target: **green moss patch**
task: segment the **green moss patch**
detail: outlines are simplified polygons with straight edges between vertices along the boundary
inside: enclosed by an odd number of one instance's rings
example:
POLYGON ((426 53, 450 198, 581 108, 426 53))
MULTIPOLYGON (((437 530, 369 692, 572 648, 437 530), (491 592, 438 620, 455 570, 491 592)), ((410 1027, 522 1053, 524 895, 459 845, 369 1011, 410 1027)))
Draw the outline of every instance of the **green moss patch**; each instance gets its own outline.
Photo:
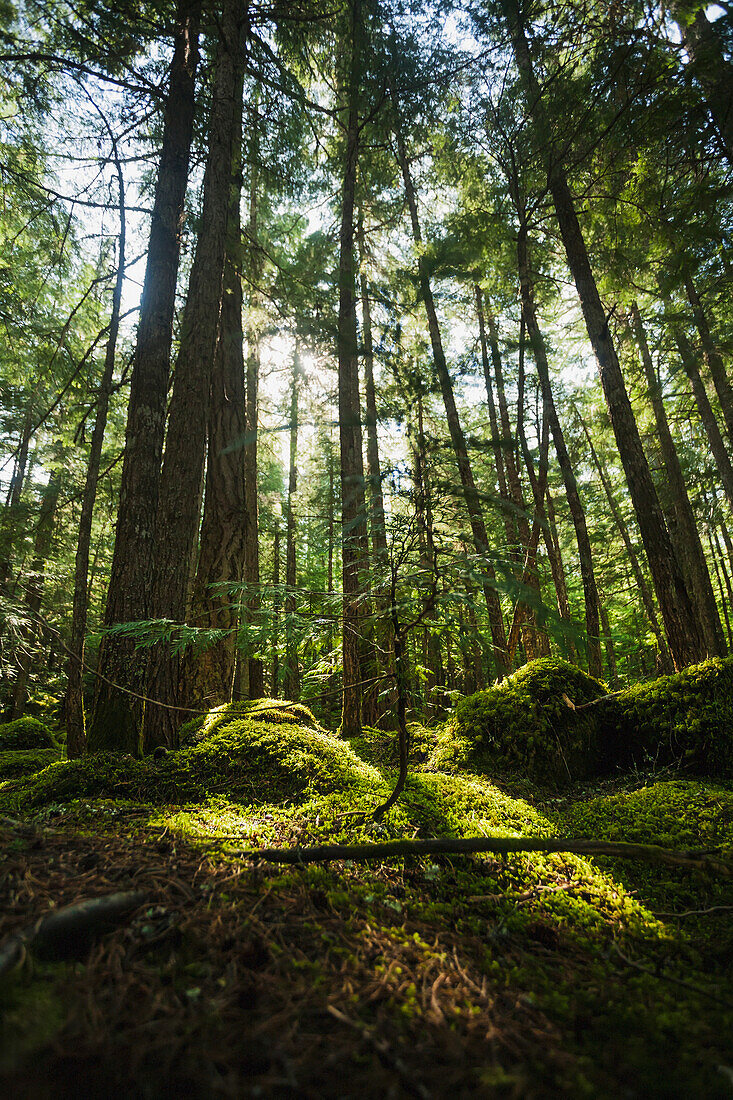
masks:
POLYGON ((603 697, 607 691, 603 685, 566 661, 544 658, 530 662, 498 685, 460 701, 431 761, 436 766, 459 766, 481 771, 522 771, 538 779, 564 782, 593 773, 603 766, 604 754, 593 709, 577 710, 573 709, 603 697))
POLYGON ((155 804, 180 804, 206 799, 209 795, 222 793, 249 802, 303 802, 315 791, 322 795, 350 791, 366 794, 384 786, 379 774, 360 759, 346 743, 324 731, 293 724, 212 713, 211 726, 200 741, 156 761, 102 753, 85 759, 58 763, 0 793, 0 806, 30 809, 80 798, 116 797, 155 804))
POLYGON ((279 725, 291 725, 300 726, 313 730, 322 730, 309 708, 303 704, 266 698, 249 701, 245 700, 219 706, 211 710, 208 714, 199 716, 184 724, 179 732, 180 744, 184 747, 210 738, 218 731, 236 720, 247 718, 260 722, 269 722, 279 725))
POLYGON ((61 750, 57 748, 47 748, 43 749, 7 751, 0 751, 0 782, 36 773, 61 759, 61 750))
POLYGON ((40 721, 31 717, 23 717, 0 725, 0 751, 42 749, 56 747, 56 742, 50 730, 40 721))
POLYGON ((714 776, 733 776, 733 658, 715 658, 676 674, 635 685, 608 698, 594 708, 601 736, 613 744, 615 756, 620 765, 679 765, 696 773, 714 776))

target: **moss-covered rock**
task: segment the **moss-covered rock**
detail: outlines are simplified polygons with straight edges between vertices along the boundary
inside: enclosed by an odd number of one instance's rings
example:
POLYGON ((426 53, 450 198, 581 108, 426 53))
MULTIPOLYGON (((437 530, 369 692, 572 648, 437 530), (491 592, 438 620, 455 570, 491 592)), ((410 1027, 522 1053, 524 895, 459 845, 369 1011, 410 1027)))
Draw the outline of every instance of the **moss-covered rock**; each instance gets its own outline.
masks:
POLYGON ((32 717, 23 717, 0 725, 0 751, 42 749, 55 747, 56 743, 52 733, 42 722, 32 717))
POLYGON ((592 774, 603 768, 607 754, 599 737, 599 728, 593 708, 575 710, 606 695, 605 686, 566 661, 543 658, 528 663, 500 684, 461 700, 438 743, 431 762, 438 767, 462 767, 489 773, 505 770, 524 772, 538 779, 562 782, 592 774))
POLYGON ((57 748, 45 748, 45 749, 5 751, 0 751, 0 782, 19 777, 34 774, 61 759, 61 750, 57 748))
POLYGON ((211 726, 202 739, 157 761, 150 758, 139 760, 117 754, 100 754, 80 760, 60 762, 0 793, 0 807, 28 809, 80 798, 116 797, 154 804, 181 804, 221 793, 253 803, 303 802, 314 790, 323 795, 349 790, 372 794, 375 787, 384 787, 379 773, 365 763, 341 740, 323 730, 265 718, 243 718, 231 712, 224 715, 212 711, 211 726))
POLYGON ((674 675, 664 676, 650 682, 637 684, 609 697, 594 709, 600 735, 613 744, 615 757, 620 765, 659 766, 674 764, 696 773, 714 776, 733 776, 733 658, 715 658, 674 675))
POLYGON ((300 726, 314 730, 322 729, 309 708, 303 704, 266 698, 255 700, 243 700, 213 708, 208 714, 198 716, 182 726, 179 733, 181 747, 188 746, 210 738, 220 730, 235 720, 247 718, 260 722, 270 722, 275 724, 300 726))

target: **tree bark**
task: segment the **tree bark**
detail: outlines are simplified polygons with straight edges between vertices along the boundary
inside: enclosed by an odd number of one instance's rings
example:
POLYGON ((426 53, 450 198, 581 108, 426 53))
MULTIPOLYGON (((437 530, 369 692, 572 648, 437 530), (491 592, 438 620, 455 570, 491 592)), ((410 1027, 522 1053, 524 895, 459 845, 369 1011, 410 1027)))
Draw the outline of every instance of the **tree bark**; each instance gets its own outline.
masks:
MULTIPOLYGON (((418 276, 421 295, 426 309, 433 359, 443 398, 449 432, 456 460, 476 552, 482 564, 484 578, 482 587, 488 610, 495 668, 500 681, 509 670, 506 635, 499 597, 495 585, 495 573, 487 558, 489 550, 488 537, 464 436, 456 406, 452 383, 447 365, 429 277, 422 252, 422 238, 415 191, 399 120, 394 125, 398 161, 401 169, 411 221, 413 237, 418 254, 418 276)), ((395 101, 395 113, 400 109, 395 101)))
MULTIPOLYGON (((149 617, 153 546, 165 421, 176 288, 193 126, 198 45, 200 0, 180 0, 177 10, 173 57, 165 112, 162 147, 155 194, 135 356, 133 364, 114 552, 104 620, 106 625, 141 620, 149 617)), ((125 692, 125 688, 139 689, 141 679, 132 640, 118 636, 106 636, 100 649, 99 670, 104 678, 97 681, 94 716, 88 734, 89 751, 109 749, 138 754, 141 703, 125 692)))
POLYGON ((733 464, 701 376, 695 355, 687 335, 679 325, 674 325, 672 331, 683 368, 690 382, 701 422, 708 438, 715 463, 729 504, 733 509, 733 464))
POLYGON ((300 695, 300 682, 297 644, 295 638, 295 617, 297 610, 297 583, 295 494, 297 489, 298 411, 298 394, 301 370, 299 352, 296 339, 292 370, 290 413, 290 438, 286 533, 286 594, 285 601, 286 623, 286 662, 284 691, 287 699, 298 700, 300 695))
POLYGON ((271 693, 274 698, 278 698, 280 677, 279 664, 280 588, 280 571, 281 535, 279 523, 276 518, 276 524, 273 543, 273 575, 272 640, 271 693))
MULTIPOLYGON (((561 620, 567 623, 572 627, 573 622, 568 595, 566 578, 557 528, 556 515, 553 497, 548 484, 546 492, 547 516, 547 527, 544 531, 544 539, 557 599, 558 612, 561 620)), ((563 636, 563 642, 567 649, 567 656, 571 663, 577 663, 578 657, 574 638, 569 634, 563 636)))
POLYGON ((648 389, 648 394, 652 407, 666 475, 666 484, 671 500, 674 522, 670 526, 670 533, 690 591, 693 595, 702 633, 710 656, 725 654, 726 648, 716 603, 697 525, 692 509, 675 445, 671 433, 659 381, 651 356, 638 304, 634 301, 631 306, 631 321, 634 335, 640 352, 648 389))
MULTIPOLYGON (((255 91, 251 114, 252 139, 250 144, 249 217, 247 228, 250 288, 249 301, 249 320, 247 332, 246 395, 246 439, 244 453, 245 507, 244 526, 245 555, 244 578, 248 587, 247 614, 251 619, 257 620, 261 608, 259 542, 258 459, 258 411, 260 360, 260 337, 258 313, 261 300, 260 284, 263 272, 263 256, 258 239, 259 161, 260 152, 258 122, 256 117, 257 95, 255 91)), ((265 694, 263 661, 258 657, 248 657, 247 662, 247 691, 250 699, 257 699, 265 694)))
POLYGON ((625 521, 615 499, 611 485, 596 452, 588 426, 576 409, 576 414, 586 437, 593 462, 608 502, 611 513, 622 540, 633 575, 635 584, 638 590, 652 630, 657 640, 663 671, 667 674, 675 670, 664 635, 659 623, 654 605, 654 601, 625 521))
MULTIPOLYGON (((500 498, 504 503, 504 521, 508 547, 516 558, 517 531, 513 510, 513 502, 508 489, 503 447, 508 444, 499 428, 488 350, 482 290, 476 283, 474 288, 475 293, 482 363, 486 390, 492 448, 494 455, 494 462, 500 498)), ((498 345, 496 341, 492 341, 492 356, 501 368, 498 345)))
POLYGON ((713 337, 705 310, 690 273, 686 269, 684 278, 686 293, 691 306, 694 320, 700 338, 700 342, 705 360, 708 367, 719 402, 727 432, 729 447, 733 447, 733 394, 722 357, 713 337))
POLYGON ((242 592, 237 588, 243 578, 247 502, 245 498, 243 447, 246 433, 245 390, 242 314, 242 251, 240 209, 241 186, 242 82, 236 88, 233 149, 220 323, 211 383, 211 400, 208 423, 208 449, 203 516, 190 620, 194 626, 225 631, 224 637, 204 650, 183 659, 184 700, 193 708, 205 708, 231 701, 237 660, 237 634, 242 592))
POLYGON ((348 70, 343 88, 345 95, 340 236, 338 337, 338 390, 342 523, 343 613, 342 636, 343 691, 341 733, 348 738, 359 736, 362 728, 362 629, 360 603, 367 537, 358 364, 359 358, 356 310, 356 270, 354 240, 355 191, 360 138, 359 93, 362 69, 362 19, 361 0, 350 0, 350 21, 348 49, 348 70))
POLYGON ((84 754, 86 740, 85 719, 83 699, 83 668, 88 606, 88 575, 93 514, 97 493, 101 458, 114 373, 122 293, 125 275, 125 255, 126 233, 124 181, 116 143, 113 137, 113 149, 118 181, 118 195, 119 225, 117 269, 103 370, 99 385, 95 419, 91 441, 81 508, 75 561, 71 632, 68 647, 69 654, 65 711, 68 759, 73 759, 84 754))
MULTIPOLYGON (((187 620, 199 524, 201 488, 203 480, 211 384, 220 315, 231 176, 233 142, 236 125, 235 99, 240 83, 238 69, 243 63, 241 6, 239 0, 226 0, 223 9, 209 127, 209 147, 204 178, 202 216, 181 330, 180 348, 175 370, 164 459, 162 467, 154 549, 154 578, 150 616, 183 624, 187 620)), ((151 651, 145 695, 152 701, 146 703, 143 726, 143 749, 147 754, 159 745, 176 748, 180 714, 180 658, 168 644, 159 644, 151 651)))
POLYGON ((530 51, 517 0, 504 0, 517 63, 524 84, 531 116, 545 155, 548 179, 569 268, 576 286, 591 345, 594 351, 613 429, 650 567, 671 653, 677 669, 699 661, 705 653, 705 644, 696 625, 689 596, 665 523, 609 329, 606 313, 597 288, 585 242, 564 168, 556 154, 546 121, 541 93, 534 73, 530 51))
POLYGON ((584 594, 589 674, 599 680, 602 675, 602 665, 599 616, 599 601, 590 538, 588 533, 585 512, 552 393, 545 343, 537 318, 534 300, 534 290, 528 254, 526 228, 521 225, 517 242, 519 275, 523 314, 535 362, 568 504, 576 535, 584 594))
POLYGON ((61 481, 57 470, 52 470, 42 496, 35 535, 33 557, 30 574, 26 585, 25 604, 31 620, 27 632, 27 644, 20 652, 18 658, 18 673, 14 684, 10 720, 22 717, 27 699, 31 660, 30 646, 38 631, 37 617, 41 607, 45 582, 45 570, 52 543, 55 515, 60 495, 61 481))

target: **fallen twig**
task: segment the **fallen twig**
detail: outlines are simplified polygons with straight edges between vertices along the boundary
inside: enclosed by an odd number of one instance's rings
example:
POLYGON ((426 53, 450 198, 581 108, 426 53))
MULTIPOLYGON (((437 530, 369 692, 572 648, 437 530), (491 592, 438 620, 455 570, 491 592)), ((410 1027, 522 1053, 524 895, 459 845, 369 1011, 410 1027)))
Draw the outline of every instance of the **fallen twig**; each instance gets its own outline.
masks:
POLYGON ((361 862, 373 859, 387 859, 413 855, 464 854, 488 852, 506 854, 529 852, 543 853, 564 852, 585 855, 602 855, 711 871, 728 878, 733 876, 733 865, 722 860, 715 851, 703 850, 686 851, 669 849, 650 844, 536 837, 515 838, 481 836, 466 838, 452 838, 448 837, 412 840, 401 840, 351 845, 326 845, 298 848, 243 849, 238 854, 245 859, 287 864, 300 864, 346 860, 361 862))
POLYGON ((147 900, 147 894, 140 891, 126 891, 86 900, 46 914, 7 938, 0 948, 0 977, 19 966, 26 957, 27 949, 31 947, 62 956, 76 953, 81 945, 87 944, 92 936, 115 924, 147 900))

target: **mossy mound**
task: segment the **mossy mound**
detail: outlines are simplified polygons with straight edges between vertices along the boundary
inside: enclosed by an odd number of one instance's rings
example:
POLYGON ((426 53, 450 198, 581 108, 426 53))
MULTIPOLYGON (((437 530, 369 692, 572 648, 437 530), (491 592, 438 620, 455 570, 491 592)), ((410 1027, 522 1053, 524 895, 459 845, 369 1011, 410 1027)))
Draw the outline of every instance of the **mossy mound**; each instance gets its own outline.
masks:
POLYGON ((698 774, 733 777, 733 658, 714 658, 676 674, 632 686, 608 698, 594 708, 601 736, 613 743, 615 757, 620 765, 657 766, 676 765, 698 774))
POLYGON ((430 762, 435 766, 468 768, 482 772, 520 771, 541 781, 563 782, 593 774, 603 767, 606 754, 598 734, 598 724, 593 708, 575 710, 606 695, 605 686, 578 668, 562 660, 543 658, 528 663, 500 684, 460 700, 430 762))
POLYGON ((32 717, 22 717, 6 723, 0 724, 0 751, 43 749, 56 747, 56 742, 51 732, 42 722, 32 717))
POLYGON ((46 749, 0 751, 0 782, 36 773, 61 759, 61 750, 57 748, 44 748, 46 749))
MULTIPOLYGON (((381 767, 397 767, 399 762, 399 736, 397 731, 364 726, 360 736, 348 739, 348 742, 357 754, 368 762, 381 767)), ((412 766, 426 762, 435 748, 438 731, 424 726, 417 722, 409 722, 408 726, 409 742, 409 761, 412 766)))
POLYGON ((139 760, 115 754, 101 754, 79 760, 58 763, 24 781, 13 784, 0 793, 0 808, 31 809, 81 798, 121 798, 153 804, 181 804, 205 799, 212 794, 222 794, 251 803, 302 802, 315 791, 323 795, 350 790, 366 793, 384 785, 378 773, 359 758, 347 744, 324 731, 269 719, 253 719, 211 712, 212 727, 203 739, 156 761, 150 758, 139 760))
POLYGON ((208 739, 221 729, 238 719, 247 718, 260 722, 299 726, 314 730, 322 729, 309 708, 303 704, 266 698, 254 700, 245 700, 223 705, 213 709, 207 714, 196 717, 182 726, 179 733, 181 747, 184 747, 208 739))

